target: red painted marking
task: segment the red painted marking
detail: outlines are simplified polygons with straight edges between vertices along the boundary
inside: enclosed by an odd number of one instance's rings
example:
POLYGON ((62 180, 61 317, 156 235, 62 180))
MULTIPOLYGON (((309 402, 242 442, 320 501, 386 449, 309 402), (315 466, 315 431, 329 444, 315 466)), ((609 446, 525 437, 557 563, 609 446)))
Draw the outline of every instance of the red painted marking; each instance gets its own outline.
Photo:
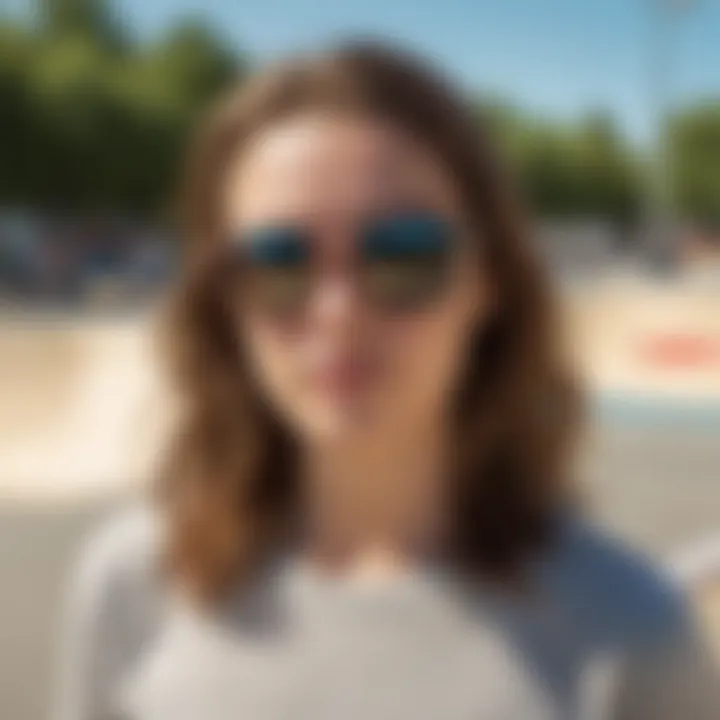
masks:
POLYGON ((720 371, 720 337, 701 335, 675 333, 671 334, 654 335, 643 341, 639 352, 644 362, 656 368, 675 370, 700 369, 710 369, 717 367, 720 371))

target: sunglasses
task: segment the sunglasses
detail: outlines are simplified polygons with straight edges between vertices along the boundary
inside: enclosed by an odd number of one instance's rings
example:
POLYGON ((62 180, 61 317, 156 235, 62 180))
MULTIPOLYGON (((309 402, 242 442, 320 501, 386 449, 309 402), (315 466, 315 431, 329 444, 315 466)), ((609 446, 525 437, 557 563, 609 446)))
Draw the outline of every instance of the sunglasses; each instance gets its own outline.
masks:
MULTIPOLYGON (((358 234, 355 245, 355 271, 361 295, 375 309, 385 313, 410 313, 420 311, 440 299, 448 289, 456 260, 459 232, 451 221, 433 213, 415 212, 377 217, 363 224, 358 234)), ((243 238, 232 244, 243 273, 243 293, 253 307, 275 317, 294 316, 302 312, 318 281, 317 244, 308 228, 283 224, 257 227, 243 232, 243 238)))

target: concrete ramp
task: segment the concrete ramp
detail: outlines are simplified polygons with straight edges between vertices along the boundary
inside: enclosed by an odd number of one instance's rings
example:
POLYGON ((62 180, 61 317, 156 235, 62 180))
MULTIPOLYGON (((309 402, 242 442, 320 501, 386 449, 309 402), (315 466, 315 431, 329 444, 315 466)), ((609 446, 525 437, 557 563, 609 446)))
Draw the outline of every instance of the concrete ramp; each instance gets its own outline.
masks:
POLYGON ((152 400, 157 396, 155 361, 152 345, 151 318, 144 317, 126 320, 62 319, 3 320, 0 328, 0 491, 5 499, 34 497, 57 498, 97 492, 104 493, 134 480, 143 470, 153 426, 160 416, 163 404, 152 400))

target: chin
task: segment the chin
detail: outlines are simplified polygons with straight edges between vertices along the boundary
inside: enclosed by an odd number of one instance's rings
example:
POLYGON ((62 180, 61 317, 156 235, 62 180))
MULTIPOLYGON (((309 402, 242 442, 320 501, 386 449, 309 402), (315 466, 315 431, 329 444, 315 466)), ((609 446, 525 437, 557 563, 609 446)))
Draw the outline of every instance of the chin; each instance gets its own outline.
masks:
POLYGON ((383 422, 384 415, 373 403, 357 403, 327 406, 316 408, 313 412, 308 414, 308 421, 306 426, 315 441, 331 443, 343 443, 363 439, 384 431, 388 423, 383 422))

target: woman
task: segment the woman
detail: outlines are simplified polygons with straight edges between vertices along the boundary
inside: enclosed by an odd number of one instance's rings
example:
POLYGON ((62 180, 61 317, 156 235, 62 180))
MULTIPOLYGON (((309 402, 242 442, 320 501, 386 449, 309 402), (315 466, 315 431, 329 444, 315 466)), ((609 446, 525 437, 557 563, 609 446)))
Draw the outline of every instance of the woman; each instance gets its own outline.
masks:
POLYGON ((680 598, 651 571, 577 519, 566 471, 579 422, 578 398, 563 363, 545 281, 530 251, 512 194, 476 116, 422 63, 381 47, 357 44, 279 66, 256 79, 214 113, 192 156, 187 200, 188 264, 171 321, 171 368, 178 392, 179 424, 152 509, 117 521, 96 538, 81 566, 60 704, 65 720, 129 717, 134 720, 317 719, 622 718, 715 718, 709 672, 680 598))

